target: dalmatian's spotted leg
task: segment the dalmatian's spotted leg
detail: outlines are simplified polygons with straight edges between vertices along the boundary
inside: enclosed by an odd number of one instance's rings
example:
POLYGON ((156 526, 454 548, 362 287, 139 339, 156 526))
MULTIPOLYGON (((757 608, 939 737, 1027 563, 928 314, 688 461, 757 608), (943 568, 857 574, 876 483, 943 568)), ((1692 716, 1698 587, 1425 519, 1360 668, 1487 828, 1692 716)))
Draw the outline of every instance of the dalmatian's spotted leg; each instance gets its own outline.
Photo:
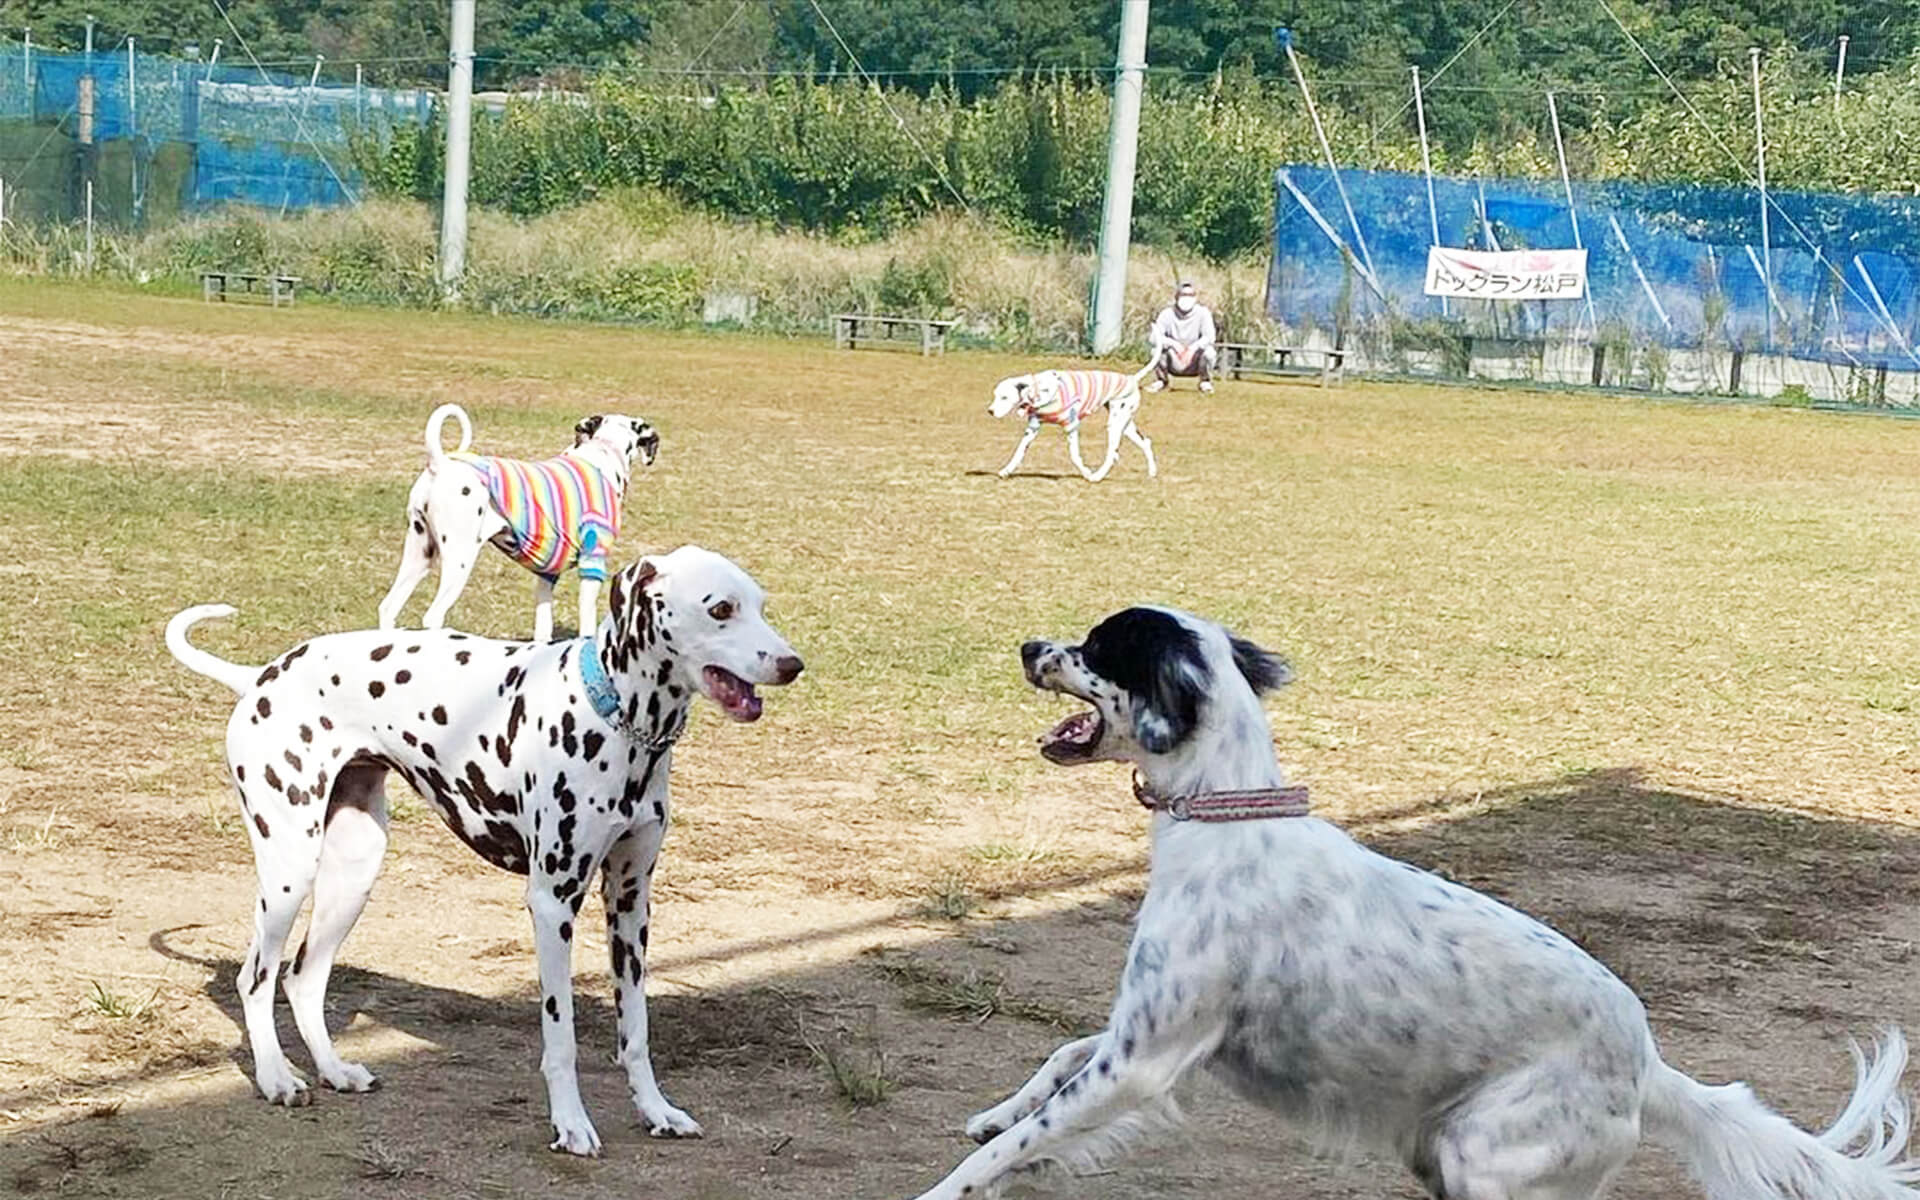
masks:
POLYGON ((1125 427, 1125 436, 1141 449, 1146 459, 1149 478, 1157 477, 1157 463, 1153 453, 1151 441, 1138 429, 1137 424, 1130 420, 1125 427))
MULTIPOLYGON (((651 876, 665 830, 664 819, 637 828, 620 838, 611 850, 602 875, 603 900, 607 916, 612 973, 615 983, 619 1039, 616 1060, 626 1068, 632 1098, 651 1135, 658 1137, 699 1137, 703 1131, 698 1122, 668 1101, 660 1091, 650 1061, 644 961, 648 940, 651 876)), ((665 788, 642 803, 660 802, 664 814, 665 788)))
POLYGON ((1042 427, 1042 423, 1037 417, 1029 419, 1025 432, 1007 463, 997 474, 1002 478, 1010 476, 1022 462, 1030 446, 1038 435, 1042 427))
POLYGON ((313 893, 313 910, 307 933, 284 980, 284 988, 298 1028, 323 1083, 339 1092, 367 1092, 379 1085, 367 1068, 341 1059, 333 1047, 324 1021, 324 998, 335 955, 364 909, 387 847, 387 816, 383 787, 385 771, 379 767, 355 766, 342 770, 330 797, 317 800, 329 806, 313 893))
MULTIPOLYGON (((263 784, 256 773, 238 783, 255 855, 259 892, 254 911, 254 937, 236 980, 254 1064, 255 1081, 262 1095, 272 1103, 298 1107, 312 1102, 306 1083, 295 1074, 278 1040, 274 1016, 275 985, 286 941, 302 906, 313 887, 319 859, 318 839, 305 836, 280 793, 263 784)), ((245 764, 236 769, 237 778, 245 772, 245 764)))
POLYGON ((435 553, 435 543, 426 521, 425 502, 426 484, 416 483, 408 512, 408 529, 396 578, 379 606, 379 628, 395 629, 401 611, 419 583, 431 571, 435 553))
MULTIPOLYGON (((1117 462, 1121 439, 1132 432, 1134 415, 1139 405, 1138 392, 1134 391, 1114 400, 1109 406, 1106 456, 1100 468, 1088 477, 1091 482, 1098 482, 1105 479, 1117 462)), ((1143 440, 1135 437, 1136 444, 1141 444, 1148 456, 1150 474, 1154 473, 1150 447, 1146 446, 1143 440)))
POLYGON ((1097 482, 1100 476, 1089 470, 1082 457, 1080 445, 1078 424, 1067 430, 1068 445, 1071 461, 1082 476, 1087 480, 1097 482))
MULTIPOLYGON (((576 1042, 571 985, 571 958, 573 927, 584 893, 583 880, 571 874, 556 874, 536 867, 530 871, 526 902, 533 921, 542 1003, 543 1050, 540 1065, 549 1093, 550 1120, 555 1137, 549 1149, 584 1156, 598 1156, 602 1144, 581 1100, 576 1071, 576 1042)), ((591 876, 592 863, 584 863, 586 875, 591 876)))
POLYGON ((435 595, 423 617, 423 628, 442 629, 449 611, 464 589, 483 547, 494 537, 507 529, 507 521, 490 508, 485 499, 474 495, 475 483, 460 483, 449 474, 445 484, 440 485, 428 510, 429 533, 437 539, 437 555, 440 565, 440 577, 435 595), (464 489, 456 496, 450 491, 456 485, 464 489))

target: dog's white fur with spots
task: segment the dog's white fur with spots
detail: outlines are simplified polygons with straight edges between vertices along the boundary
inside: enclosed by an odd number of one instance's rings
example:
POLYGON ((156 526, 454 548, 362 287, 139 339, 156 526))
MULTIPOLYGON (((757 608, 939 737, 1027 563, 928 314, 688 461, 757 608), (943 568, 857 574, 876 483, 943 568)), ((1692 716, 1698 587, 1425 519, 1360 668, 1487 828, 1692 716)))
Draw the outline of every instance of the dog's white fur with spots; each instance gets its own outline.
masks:
MULTIPOLYGON (((1872 1056, 1856 1050, 1856 1089, 1828 1131, 1814 1137, 1762 1105, 1744 1085, 1705 1086, 1662 1062, 1641 1002, 1623 982, 1562 935, 1491 898, 1361 847, 1335 826, 1310 816, 1207 823, 1155 813, 1149 883, 1106 1030, 1060 1047, 1024 1088, 971 1121, 967 1133, 984 1144, 921 1200, 989 1196, 1010 1172, 1048 1161, 1084 1168, 1121 1149, 1134 1134, 1174 1115, 1168 1092, 1189 1069, 1204 1067, 1326 1148, 1361 1148, 1403 1161, 1438 1200, 1592 1200, 1633 1153, 1643 1134, 1674 1149, 1714 1200, 1912 1200, 1920 1168, 1906 1153, 1909 1114, 1900 1086, 1907 1048, 1892 1029, 1872 1056)), ((1105 620, 1079 646, 1033 641, 1021 649, 1030 683, 1090 703, 1043 738, 1041 754, 1061 765, 1111 760, 1133 764, 1152 796, 1181 797, 1284 785, 1259 695, 1287 679, 1280 660, 1212 623, 1171 609, 1128 609, 1105 620)))
MULTIPOLYGON (((421 623, 425 629, 439 629, 464 589, 484 545, 510 533, 508 521, 491 502, 485 475, 470 464, 449 459, 441 441, 445 421, 456 420, 460 433, 454 453, 467 453, 472 441, 471 419, 459 405, 443 404, 429 416, 424 435, 429 462, 410 490, 407 507, 408 529, 396 578, 378 608, 380 629, 394 629, 410 595, 438 560, 440 571, 439 585, 421 623)), ((657 459, 660 436, 645 419, 615 414, 589 416, 576 423, 573 451, 615 480, 615 494, 623 497, 636 455, 648 467, 657 459)), ((535 575, 535 642, 546 642, 552 637, 554 581, 535 575)), ((599 582, 579 578, 579 631, 583 636, 595 627, 599 582)))
MULTIPOLYGON (((1100 469, 1089 471, 1081 456, 1078 425, 1065 429, 1071 461, 1082 476, 1092 483, 1104 479, 1117 462, 1120 442, 1123 436, 1138 446, 1146 457, 1149 478, 1157 475, 1157 464, 1150 441, 1139 430, 1134 420, 1141 402, 1140 382, 1153 370, 1152 364, 1129 377, 1130 382, 1104 405, 1108 412, 1107 451, 1100 469)), ((1027 426, 1009 461, 997 473, 1004 479, 1017 469, 1046 422, 1032 414, 1033 408, 1049 406, 1062 389, 1061 371, 1045 370, 1036 373, 1005 378, 997 383, 987 411, 998 420, 1018 410, 1028 414, 1027 426)))
POLYGON ((694 695, 705 696, 736 721, 755 721, 762 710, 754 685, 790 683, 803 669, 791 646, 763 619, 763 591, 742 569, 718 554, 690 546, 628 566, 610 581, 608 614, 593 638, 546 644, 496 641, 449 631, 360 631, 316 637, 263 668, 230 663, 188 644, 194 623, 234 612, 224 604, 188 608, 168 623, 166 643, 179 662, 240 694, 225 735, 227 759, 253 845, 259 884, 254 936, 237 980, 259 1088, 275 1104, 306 1104, 306 1085, 290 1067, 275 1034, 272 987, 295 916, 311 893, 312 918, 283 986, 321 1082, 340 1091, 366 1091, 375 1084, 370 1072, 337 1056, 324 1025, 324 992, 336 953, 366 903, 387 842, 386 775, 395 771, 438 809, 451 830, 489 862, 526 876, 542 996, 543 1054, 555 1150, 595 1155, 601 1145, 577 1087, 570 966, 573 925, 595 872, 600 874, 616 994, 618 1050, 639 1115, 656 1136, 698 1135, 701 1127, 662 1095, 650 1067, 644 988, 650 878, 668 821, 672 745, 684 730, 694 695))

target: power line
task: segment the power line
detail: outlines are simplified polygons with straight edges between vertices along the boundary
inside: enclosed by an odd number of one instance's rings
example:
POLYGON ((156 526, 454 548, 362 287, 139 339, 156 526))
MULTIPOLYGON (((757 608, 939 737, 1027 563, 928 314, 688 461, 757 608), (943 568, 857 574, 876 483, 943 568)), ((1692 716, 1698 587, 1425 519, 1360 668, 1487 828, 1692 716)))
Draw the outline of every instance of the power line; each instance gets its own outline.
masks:
MULTIPOLYGON (((301 136, 314 151, 350 204, 358 204, 358 197, 354 190, 339 173, 311 133, 299 112, 291 112, 293 123, 301 136)), ((271 85, 274 81, 255 55, 246 40, 232 20, 221 0, 210 0, 242 49, 254 65, 263 81, 271 85)))
POLYGON ((864 70, 855 54, 816 0, 808 0, 811 6, 857 70, 871 82, 876 92, 902 132, 909 138, 934 170, 950 194, 970 213, 973 209, 949 179, 942 163, 929 153, 889 100, 877 81, 864 70))
POLYGON ((730 14, 701 50, 687 62, 686 66, 690 69, 698 66, 745 9, 749 0, 739 0, 730 14))

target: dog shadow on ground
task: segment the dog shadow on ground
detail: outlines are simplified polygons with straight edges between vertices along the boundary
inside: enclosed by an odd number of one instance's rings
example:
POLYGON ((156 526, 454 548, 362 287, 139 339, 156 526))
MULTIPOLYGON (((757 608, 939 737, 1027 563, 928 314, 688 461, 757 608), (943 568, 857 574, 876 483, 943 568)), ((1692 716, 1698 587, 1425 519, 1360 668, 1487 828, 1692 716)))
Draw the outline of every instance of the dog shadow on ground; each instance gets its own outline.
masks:
MULTIPOLYGON (((329 1024, 396 1030, 410 1049, 368 1061, 388 1086, 371 1097, 320 1095, 309 1109, 274 1110, 249 1093, 234 961, 180 951, 176 931, 153 932, 155 963, 183 957, 209 969, 206 997, 234 1022, 232 1050, 195 1069, 224 1087, 175 1090, 179 1098, 106 1111, 77 1106, 73 1119, 0 1140, 0 1184, 19 1192, 100 1196, 245 1195, 504 1195, 565 1189, 569 1195, 626 1196, 644 1179, 663 1193, 717 1200, 795 1195, 912 1195, 950 1167, 966 1148, 953 1134, 967 1113, 1017 1085, 1058 1039, 1100 1024, 1120 965, 1143 877, 1132 869, 1103 880, 1036 873, 1015 887, 977 895, 970 915, 937 925, 940 935, 709 990, 659 993, 650 1002, 653 1060, 669 1095, 707 1122, 709 1137, 696 1147, 653 1143, 634 1124, 619 1071, 608 1062, 616 1025, 597 962, 576 955, 580 1078, 608 1151, 595 1163, 545 1153, 545 1092, 537 1068, 541 1019, 531 960, 522 991, 485 996, 347 965, 335 970, 329 1024), (1038 895, 1091 883, 1101 898, 1025 916, 1038 895)), ((1583 772, 1468 799, 1444 796, 1360 830, 1367 844, 1502 898, 1561 929, 1622 975, 1645 998, 1668 1057, 1708 1077, 1740 1074, 1804 1125, 1824 1123, 1850 1082, 1843 1039, 1889 1022, 1920 1026, 1920 968, 1911 941, 1920 911, 1920 836, 1901 828, 1752 807, 1645 785, 1632 769, 1583 772)), ((1395 1167, 1367 1177, 1312 1162, 1245 1106, 1204 1090, 1191 1106, 1198 1119, 1172 1151, 1140 1154, 1100 1181, 1100 1194, 1124 1198, 1205 1193, 1217 1200, 1285 1193, 1311 1200, 1353 1196, 1356 1177, 1373 1180, 1363 1194, 1418 1196, 1395 1167)), ((304 1071, 305 1056, 281 1002, 282 1043, 304 1071)), ((904 909, 898 926, 925 934, 929 920, 904 909)), ((1615 1195, 1661 1195, 1665 1183, 1635 1191, 1633 1178, 1615 1195)), ((34 1098, 0 1094, 0 1111, 34 1098)), ((1058 1182, 1032 1194, 1073 1194, 1058 1182)))
POLYGON ((1084 478, 1080 475, 1073 472, 1029 470, 1017 470, 1010 476, 1000 477, 997 471, 985 469, 969 469, 963 473, 969 477, 977 477, 1019 479, 1028 478, 1061 481, 1078 481, 1084 478))

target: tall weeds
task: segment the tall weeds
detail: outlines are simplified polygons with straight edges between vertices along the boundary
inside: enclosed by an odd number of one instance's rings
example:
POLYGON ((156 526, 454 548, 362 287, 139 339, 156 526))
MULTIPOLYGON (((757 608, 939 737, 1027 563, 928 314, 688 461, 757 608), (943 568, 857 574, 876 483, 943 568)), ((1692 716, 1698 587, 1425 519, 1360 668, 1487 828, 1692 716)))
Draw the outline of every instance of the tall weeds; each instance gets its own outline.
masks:
MULTIPOLYGON (((1017 348, 1066 350, 1081 342, 1094 257, 967 214, 935 213, 876 239, 784 231, 695 210, 658 191, 617 189, 576 207, 524 219, 482 209, 473 214, 463 304, 483 311, 683 325, 727 320, 774 332, 824 332, 831 313, 875 311, 956 319, 958 339, 1017 348)), ((195 282, 202 270, 281 271, 301 276, 304 287, 356 303, 423 305, 435 304, 436 225, 429 205, 385 198, 347 209, 278 216, 238 207, 207 214, 140 236, 102 232, 96 242, 94 274, 137 281, 195 282)), ((1230 330, 1253 334, 1263 328, 1264 265, 1250 256, 1217 263, 1201 255, 1142 249, 1135 252, 1128 296, 1128 328, 1142 332, 1179 278, 1194 278, 1230 330)), ((27 273, 85 273, 77 230, 56 226, 8 228, 0 241, 0 266, 27 273)))

